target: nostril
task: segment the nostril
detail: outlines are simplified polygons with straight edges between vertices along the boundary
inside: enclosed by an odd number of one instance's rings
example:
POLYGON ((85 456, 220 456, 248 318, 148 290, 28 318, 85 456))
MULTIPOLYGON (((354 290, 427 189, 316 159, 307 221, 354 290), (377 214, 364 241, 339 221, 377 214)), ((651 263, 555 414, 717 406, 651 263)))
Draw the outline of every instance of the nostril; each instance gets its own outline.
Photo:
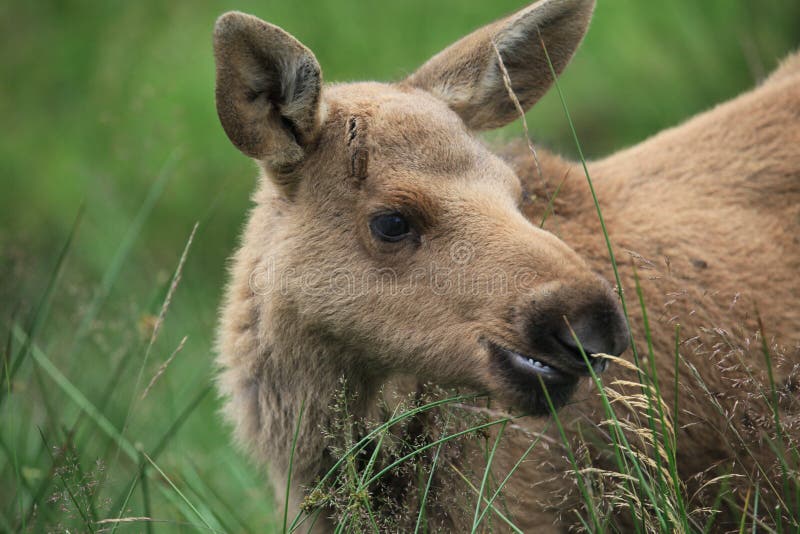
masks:
POLYGON ((565 318, 563 326, 558 329, 555 336, 560 344, 564 346, 578 358, 582 359, 580 348, 588 355, 603 353, 618 356, 626 350, 628 345, 628 331, 626 323, 621 313, 614 307, 609 309, 606 305, 587 309, 575 319, 565 318))
MULTIPOLYGON (((595 354, 621 355, 628 348, 629 334, 626 321, 615 295, 605 288, 598 292, 595 287, 588 291, 585 287, 575 286, 565 288, 535 302, 527 318, 525 329, 530 346, 544 356, 551 356, 553 365, 558 366, 562 364, 572 371, 579 374, 585 371, 585 363, 580 348, 590 357, 595 354)), ((600 362, 593 361, 592 365, 596 370, 601 366, 600 362)))
POLYGON ((597 333, 584 327, 579 323, 574 324, 570 323, 572 330, 565 324, 563 328, 559 329, 555 336, 558 343, 565 347, 577 359, 582 360, 581 347, 588 357, 589 356, 600 353, 610 353, 603 348, 607 345, 597 333))

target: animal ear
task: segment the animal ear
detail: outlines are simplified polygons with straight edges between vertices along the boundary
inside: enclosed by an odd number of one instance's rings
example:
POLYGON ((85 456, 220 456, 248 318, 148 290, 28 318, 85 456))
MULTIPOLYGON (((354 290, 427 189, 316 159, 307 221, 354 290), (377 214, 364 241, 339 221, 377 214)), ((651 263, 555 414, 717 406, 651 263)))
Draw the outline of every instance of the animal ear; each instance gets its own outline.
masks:
POLYGON ((498 127, 513 121, 519 114, 507 90, 498 58, 498 53, 507 72, 512 89, 523 109, 527 111, 546 91, 554 81, 547 60, 548 56, 556 73, 560 73, 569 61, 580 43, 587 29, 594 8, 595 0, 542 0, 505 18, 479 29, 450 46, 432 58, 407 79, 406 83, 428 91, 445 101, 462 118, 469 128, 478 130, 498 127))
POLYGON ((245 154, 264 162, 268 168, 279 171, 289 169, 304 158, 305 149, 318 132, 320 120, 321 69, 313 53, 287 32, 256 17, 238 12, 227 12, 217 20, 214 31, 214 51, 216 66, 216 105, 219 118, 226 133, 235 146, 245 154))

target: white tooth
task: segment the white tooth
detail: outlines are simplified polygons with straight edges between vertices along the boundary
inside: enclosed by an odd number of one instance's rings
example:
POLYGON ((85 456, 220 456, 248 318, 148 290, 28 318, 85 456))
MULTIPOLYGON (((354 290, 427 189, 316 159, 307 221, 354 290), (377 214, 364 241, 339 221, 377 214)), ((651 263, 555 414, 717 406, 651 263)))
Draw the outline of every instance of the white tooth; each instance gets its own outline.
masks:
POLYGON ((529 364, 535 366, 537 362, 533 362, 535 361, 531 358, 527 358, 529 359, 527 360, 529 364))

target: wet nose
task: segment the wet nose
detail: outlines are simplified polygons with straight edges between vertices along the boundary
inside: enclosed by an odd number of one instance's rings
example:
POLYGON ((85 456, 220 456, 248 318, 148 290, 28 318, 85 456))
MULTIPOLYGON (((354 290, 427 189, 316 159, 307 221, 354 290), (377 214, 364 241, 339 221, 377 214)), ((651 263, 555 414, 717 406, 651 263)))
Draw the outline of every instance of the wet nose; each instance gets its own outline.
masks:
POLYGON ((601 300, 585 307, 571 317, 567 316, 560 328, 551 334, 556 338, 556 342, 562 345, 576 357, 582 359, 580 346, 588 356, 596 354, 607 354, 619 357, 628 347, 629 334, 626 322, 623 315, 616 302, 609 302, 610 298, 601 300))
POLYGON ((580 348, 590 357, 594 354, 607 354, 619 357, 627 348, 629 343, 629 331, 617 297, 604 283, 600 288, 589 290, 578 288, 565 288, 535 302, 532 306, 528 321, 527 333, 530 344, 537 351, 552 358, 554 364, 563 366, 577 372, 588 372, 580 348))

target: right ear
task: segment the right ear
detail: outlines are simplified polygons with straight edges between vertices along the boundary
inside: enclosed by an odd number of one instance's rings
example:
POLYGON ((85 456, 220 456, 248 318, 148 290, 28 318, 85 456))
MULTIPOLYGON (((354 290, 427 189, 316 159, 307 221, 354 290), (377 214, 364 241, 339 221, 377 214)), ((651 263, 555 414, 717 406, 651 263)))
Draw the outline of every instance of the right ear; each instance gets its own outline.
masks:
POLYGON ((288 33, 253 16, 238 12, 227 12, 217 20, 214 30, 214 51, 216 66, 216 105, 219 118, 226 133, 234 145, 245 154, 262 162, 270 169, 279 172, 289 169, 303 159, 307 145, 316 137, 320 123, 321 69, 313 53, 288 33))

